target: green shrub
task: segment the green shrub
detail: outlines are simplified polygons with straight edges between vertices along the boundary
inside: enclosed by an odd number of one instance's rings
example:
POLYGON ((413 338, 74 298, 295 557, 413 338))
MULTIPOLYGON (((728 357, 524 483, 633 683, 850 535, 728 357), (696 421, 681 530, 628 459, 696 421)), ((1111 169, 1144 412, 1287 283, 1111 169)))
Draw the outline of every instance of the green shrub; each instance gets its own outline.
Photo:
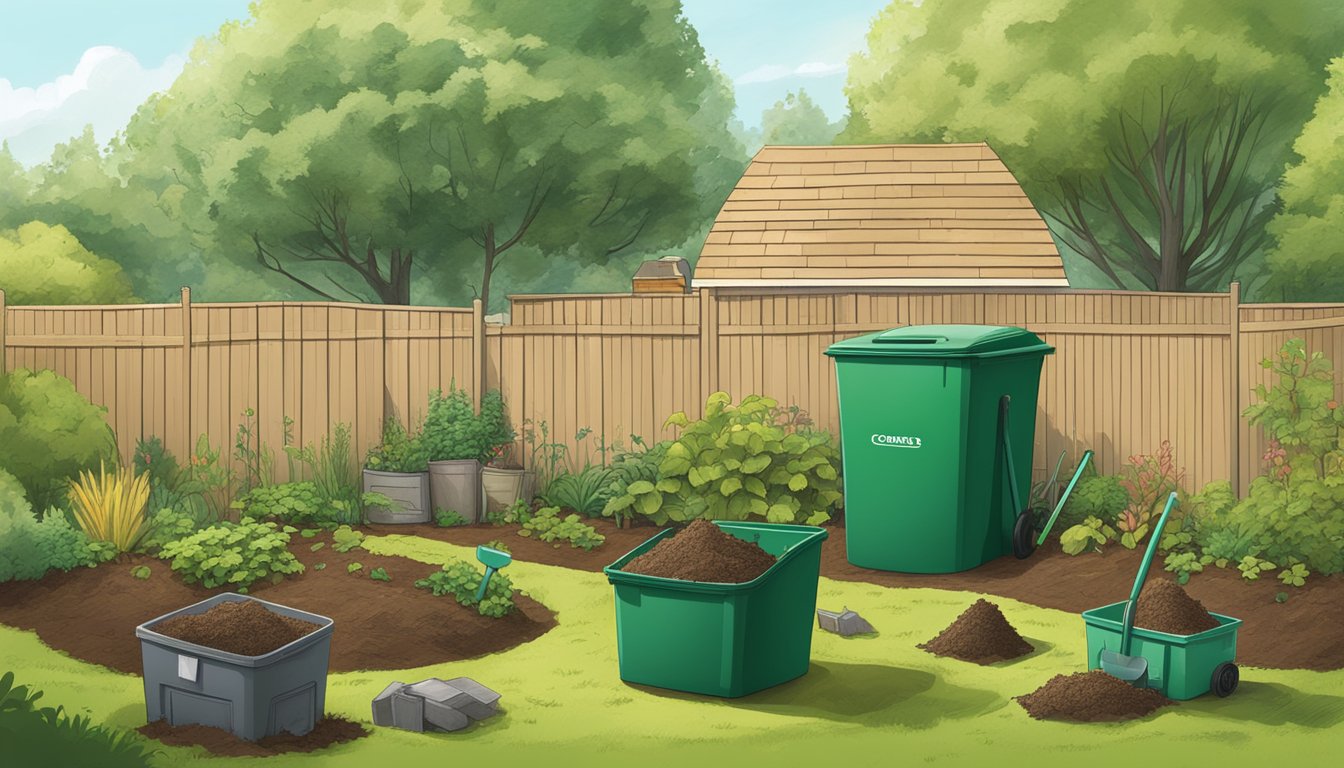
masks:
POLYGON ((467 520, 460 514, 454 510, 447 510, 439 509, 435 511, 434 517, 436 525, 440 527, 455 527, 467 524, 467 520))
POLYGON ((1182 585, 1188 583, 1191 574, 1202 572, 1205 566, 1213 562, 1214 558, 1207 555, 1200 556, 1193 552, 1173 552, 1167 556, 1164 562, 1164 570, 1177 574, 1177 582, 1182 585))
POLYGON ((607 490, 611 480, 611 475, 607 468, 600 466, 590 466, 576 474, 564 473, 555 478, 540 495, 547 505, 571 509, 585 517, 595 517, 601 515, 608 501, 607 490))
POLYGON ((17 369, 6 375, 0 374, 0 445, 5 449, 0 454, 0 469, 6 470, 22 484, 29 498, 39 510, 64 500, 67 480, 82 470, 99 466, 100 462, 116 462, 115 436, 104 419, 106 408, 92 404, 78 392, 70 381, 49 370, 35 372, 25 369, 17 369))
MULTIPOLYGON (((621 453, 616 455, 607 471, 608 482, 602 493, 605 500, 602 512, 604 516, 614 517, 619 525, 624 525, 625 521, 632 519, 634 510, 630 505, 617 510, 611 500, 626 496, 630 485, 642 481, 655 484, 659 481, 658 469, 674 441, 662 441, 646 449, 621 453)), ((632 439, 638 447, 644 442, 632 435, 632 439)))
POLYGON ((386 582, 390 582, 391 578, 384 567, 378 567, 371 570, 369 574, 371 579, 386 582))
POLYGON ((310 481, 301 481, 275 485, 258 487, 235 500, 233 506, 245 516, 257 519, 274 518, 293 525, 336 523, 336 511, 320 497, 316 484, 310 481))
POLYGON ((1085 470, 1086 474, 1080 479, 1062 510, 1057 524, 1062 529, 1081 524, 1089 518, 1097 518, 1103 521, 1116 521, 1129 505, 1130 499, 1118 476, 1096 474, 1094 470, 1085 470))
POLYGON ((519 499, 507 507, 486 512, 485 521, 492 525, 506 525, 526 523, 532 517, 532 508, 526 501, 519 499))
POLYGON ((571 547, 583 549, 587 552, 604 543, 605 537, 597 532, 592 526, 583 523, 579 515, 573 513, 561 519, 558 507, 541 508, 524 526, 517 535, 530 538, 534 533, 539 540, 550 543, 563 541, 570 543, 571 547))
POLYGON ((50 569, 69 570, 82 565, 94 565, 109 558, 107 548, 101 544, 95 545, 58 510, 52 508, 39 518, 33 514, 22 487, 12 475, 0 470, 0 582, 39 579, 50 569))
POLYGON ((275 523, 258 521, 245 516, 240 523, 221 522, 182 539, 165 544, 158 555, 161 559, 170 560, 172 569, 180 574, 186 584, 201 583, 208 588, 226 585, 244 589, 257 581, 268 578, 277 583, 284 575, 301 573, 304 567, 287 548, 293 528, 279 529, 275 523))
POLYGON ((829 512, 842 503, 839 479, 839 454, 830 435, 804 428, 794 430, 775 423, 776 400, 750 394, 734 407, 728 394, 717 391, 706 400, 704 419, 693 422, 682 412, 674 413, 665 423, 683 428, 680 438, 670 445, 659 467, 659 481, 641 480, 627 485, 625 494, 612 499, 606 508, 614 515, 631 509, 661 525, 669 521, 683 522, 699 518, 738 520, 759 517, 771 522, 819 524, 829 519, 829 512))
POLYGON ((1289 586, 1300 587, 1304 586, 1307 578, 1310 576, 1310 571, 1303 563, 1297 562, 1293 562, 1280 571, 1278 577, 1280 581, 1289 586))
POLYGON ((487 392, 482 396, 478 415, 467 392, 451 385, 446 396, 439 390, 431 391, 426 417, 421 436, 429 461, 470 460, 487 461, 498 447, 512 442, 516 435, 508 425, 505 405, 501 394, 496 389, 487 392))
POLYGON ((409 433, 396 418, 388 418, 383 427, 382 443, 370 449, 366 456, 365 467, 371 470, 401 473, 415 473, 427 471, 427 452, 420 438, 409 433))
POLYGON ((201 525, 193 515, 175 508, 165 508, 153 513, 149 520, 149 529, 140 546, 143 551, 156 551, 170 542, 190 536, 205 526, 201 525))
POLYGON ((290 459, 307 464, 317 496, 329 510, 321 513, 322 523, 339 523, 360 524, 364 522, 364 506, 382 506, 386 498, 380 494, 373 498, 367 498, 362 492, 361 475, 352 458, 350 428, 348 424, 340 423, 334 426, 330 434, 323 437, 319 445, 309 444, 301 448, 287 445, 284 449, 290 459))
POLYGON ((484 599, 478 604, 475 596, 484 574, 473 565, 465 561, 454 558, 445 563, 441 570, 415 582, 417 588, 427 589, 437 596, 451 595, 463 606, 476 606, 479 614, 494 618, 501 618, 515 608, 511 580, 501 572, 494 573, 487 586, 484 599))
POLYGON ((62 707, 40 707, 36 704, 43 694, 24 686, 15 686, 13 672, 5 672, 0 678, 0 748, 8 764, 16 766, 97 766, 101 768, 147 768, 151 755, 137 738, 128 733, 93 724, 88 717, 68 715, 62 707))
POLYGON ((1257 581, 1261 575, 1277 569, 1277 565, 1271 561, 1263 559, 1254 555, 1247 555, 1236 565, 1243 579, 1247 581, 1257 581))

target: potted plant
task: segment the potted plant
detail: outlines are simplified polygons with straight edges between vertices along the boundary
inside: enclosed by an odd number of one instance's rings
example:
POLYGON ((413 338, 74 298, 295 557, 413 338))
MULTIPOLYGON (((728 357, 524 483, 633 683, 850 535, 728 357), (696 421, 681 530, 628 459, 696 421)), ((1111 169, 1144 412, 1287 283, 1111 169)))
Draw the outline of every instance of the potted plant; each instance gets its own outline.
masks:
POLYGON ((520 500, 530 500, 533 475, 527 471, 513 458, 512 443, 497 447, 481 472, 481 483, 486 515, 498 513, 511 506, 520 500))
POLYGON ((429 521, 431 512, 429 475, 425 448, 418 436, 410 435, 397 419, 389 418, 384 425, 382 443, 370 449, 366 457, 363 479, 364 493, 379 493, 400 503, 398 507, 370 507, 365 510, 368 521, 375 523, 420 523, 429 521))
POLYGON ((428 409, 421 436, 427 454, 432 508, 455 510, 470 523, 480 522, 480 467, 490 450, 483 440, 483 434, 469 395, 451 384, 447 395, 437 389, 430 393, 428 409))

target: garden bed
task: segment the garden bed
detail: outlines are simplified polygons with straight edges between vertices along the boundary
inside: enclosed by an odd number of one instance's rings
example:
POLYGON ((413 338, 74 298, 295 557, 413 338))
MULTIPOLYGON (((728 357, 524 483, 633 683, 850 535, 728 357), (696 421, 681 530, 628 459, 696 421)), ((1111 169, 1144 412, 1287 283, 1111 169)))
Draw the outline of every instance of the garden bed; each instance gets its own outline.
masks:
POLYGON ((363 529, 373 535, 411 535, 471 547, 497 540, 508 547, 515 559, 576 569, 591 572, 601 572, 603 568, 658 533, 661 529, 650 524, 621 529, 607 518, 593 518, 582 521, 606 537, 605 543, 589 551, 563 543, 555 544, 517 535, 522 526, 515 524, 502 525, 478 524, 444 527, 431 524, 396 525, 368 525, 363 529))
MULTIPOLYGON (((451 600, 414 587, 413 582, 439 569, 435 566, 399 557, 379 556, 358 548, 345 553, 335 552, 326 533, 310 539, 294 534, 289 548, 306 567, 303 574, 288 576, 280 584, 256 583, 250 593, 262 599, 332 618, 336 629, 332 636, 330 670, 336 672, 359 670, 404 669, 470 658, 507 649, 539 637, 557 624, 553 614, 544 606, 519 593, 514 612, 498 620, 486 617, 451 600), (368 577, 373 568, 383 568, 392 580, 385 583, 368 577), (347 565, 358 562, 364 567, 354 574, 347 572, 347 565), (326 543, 318 552, 310 551, 316 542, 326 543), (312 568, 317 563, 327 564, 323 571, 312 568)), ((122 561, 50 574, 38 581, 0 583, 0 623, 36 632, 45 644, 79 658, 123 672, 141 674, 141 649, 133 630, 138 624, 227 590, 185 585, 170 569, 167 562, 146 556, 131 556, 122 561), (144 565, 152 570, 148 580, 132 577, 132 569, 144 565)))

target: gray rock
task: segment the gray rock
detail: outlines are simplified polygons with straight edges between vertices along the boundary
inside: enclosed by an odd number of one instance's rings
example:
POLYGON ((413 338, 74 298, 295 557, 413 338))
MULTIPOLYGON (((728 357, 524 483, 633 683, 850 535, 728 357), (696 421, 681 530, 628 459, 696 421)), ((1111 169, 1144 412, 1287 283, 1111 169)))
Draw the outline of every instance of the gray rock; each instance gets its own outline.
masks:
POLYGON ((400 692, 406 687, 402 682, 394 682, 389 685, 377 696, 372 700, 372 707, 373 721, 376 726, 394 726, 393 694, 400 692))
POLYGON ((874 627, 856 612, 850 610, 846 607, 842 612, 837 612, 817 609, 819 627, 824 630, 845 636, 872 633, 876 631, 874 627))
POLYGON ((374 725, 390 726, 415 731, 435 730, 454 731, 468 727, 472 722, 487 718, 497 713, 500 694, 467 677, 459 677, 448 681, 432 678, 408 685, 395 681, 373 700, 374 725))

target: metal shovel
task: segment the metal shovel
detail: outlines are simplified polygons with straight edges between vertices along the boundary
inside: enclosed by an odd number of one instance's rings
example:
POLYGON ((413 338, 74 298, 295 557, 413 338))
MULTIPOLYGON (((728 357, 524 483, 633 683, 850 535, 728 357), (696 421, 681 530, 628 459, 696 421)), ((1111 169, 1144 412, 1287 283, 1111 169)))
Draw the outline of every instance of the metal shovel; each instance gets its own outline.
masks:
POLYGON ((1163 530, 1172 510, 1177 504, 1177 493, 1171 492, 1163 512, 1151 533, 1149 542, 1124 613, 1120 652, 1103 650, 1100 657, 1102 671, 1138 687, 1147 687, 1148 661, 1141 656, 1130 656, 1137 602, 1163 530))
POLYGON ((476 594, 476 601, 479 602, 484 598, 489 581, 496 571, 510 564, 512 559, 510 554, 484 545, 479 545, 476 552, 478 560, 487 567, 476 594))

